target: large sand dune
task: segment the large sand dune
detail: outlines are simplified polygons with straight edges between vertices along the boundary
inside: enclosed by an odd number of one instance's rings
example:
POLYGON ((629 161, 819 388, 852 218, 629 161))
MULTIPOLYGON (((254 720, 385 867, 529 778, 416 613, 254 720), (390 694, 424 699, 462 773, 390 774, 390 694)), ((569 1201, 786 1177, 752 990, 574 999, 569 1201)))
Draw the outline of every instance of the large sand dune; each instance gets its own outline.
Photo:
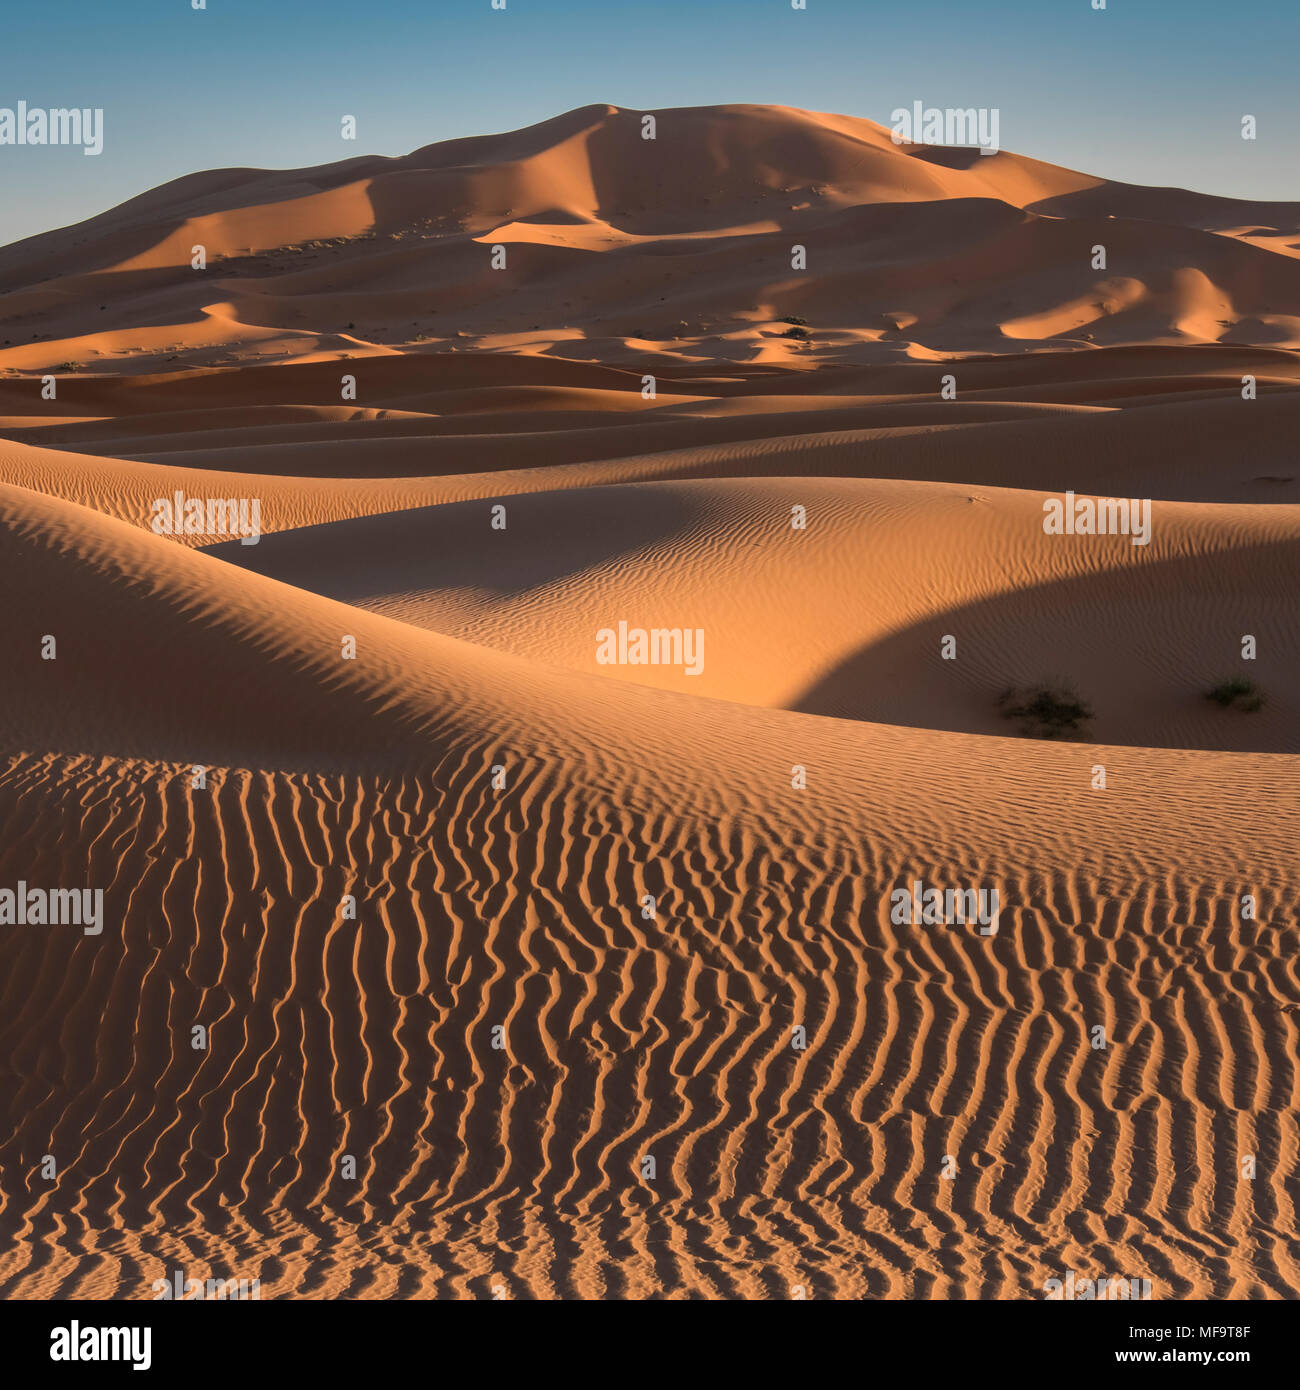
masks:
POLYGON ((763 106, 662 111, 651 143, 637 113, 599 105, 515 132, 304 170, 195 173, 81 224, 0 249, 0 634, 9 661, 0 708, 0 888, 103 889, 104 928, 0 924, 0 1295, 146 1298, 165 1270, 261 1277, 264 1297, 795 1297, 1035 1297, 1064 1273, 1151 1278, 1156 1298, 1296 1296, 1299 1029, 1300 317, 1299 208, 1112 183, 1019 157, 897 145, 873 122, 763 106), (1150 539, 1045 533, 1044 506, 1065 493, 1150 502, 1150 539), (702 667, 599 664, 597 631, 626 624, 703 631, 702 667), (182 496, 258 501, 258 540, 153 532, 154 502, 182 496), (915 883, 998 891, 997 927, 898 922, 892 894, 915 883), (1059 741, 1019 736, 997 696, 1046 683, 1077 691, 1093 714, 1059 741), (1229 679, 1252 681, 1260 709, 1205 698, 1229 679))

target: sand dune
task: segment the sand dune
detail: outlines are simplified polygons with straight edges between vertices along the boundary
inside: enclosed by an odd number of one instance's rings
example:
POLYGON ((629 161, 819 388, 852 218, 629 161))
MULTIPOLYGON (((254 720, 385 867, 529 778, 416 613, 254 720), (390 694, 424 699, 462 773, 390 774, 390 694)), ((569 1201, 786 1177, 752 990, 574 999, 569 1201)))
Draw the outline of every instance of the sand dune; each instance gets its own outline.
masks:
POLYGON ((148 1298, 158 1270, 183 1265, 260 1277, 268 1297, 788 1298, 1033 1298, 1068 1269, 1151 1278, 1158 1298, 1294 1298, 1300 1052, 1298 690, 1300 207, 1122 185, 1016 156, 897 145, 873 122, 768 106, 666 110, 645 142, 639 112, 593 105, 522 130, 309 169, 208 171, 169 183, 92 220, 0 249, 0 643, 10 656, 0 708, 0 885, 103 890, 103 930, 0 922, 0 1296, 148 1298), (701 667, 599 663, 598 631, 623 624, 703 633, 701 667), (1066 494, 1149 503, 1150 536, 1048 534, 1044 506, 1066 494), (1065 686, 1092 710, 1060 740, 1031 737, 998 709, 1005 687, 1065 686), (175 497, 258 503, 258 534, 154 533, 155 504, 175 497), (897 919, 916 884, 998 893, 995 928, 897 919), (1206 692, 1236 679, 1261 697, 1218 704, 1206 692))
MULTIPOLYGON (((1296 882, 1285 866, 1297 826, 1287 770, 1268 757, 1032 744, 808 718, 555 675, 357 613, 364 657, 344 686, 303 645, 304 631, 335 609, 86 513, 7 494, 21 570, 75 611, 98 614, 97 639, 119 648, 150 633, 159 662, 117 694, 98 651, 58 659, 96 672, 96 707, 52 755, 13 754, 1 784, 9 862, 38 877, 66 871, 66 828, 83 826, 79 866, 117 915, 106 962, 89 939, 8 938, 6 1053, 29 1132, 66 1155, 84 1221, 121 1223, 141 1257, 289 1259, 302 1240, 314 1291, 474 1291, 490 1276, 542 1295, 632 1296, 662 1289, 762 1296, 766 1278, 807 1281, 819 1294, 1022 1293, 1024 1262, 1135 1261, 1177 1294, 1279 1292, 1294 1286, 1287 1173, 1298 1147, 1291 1117, 1296 882), (1001 884, 1007 905, 996 938, 891 927, 885 907, 893 883, 966 874, 1001 884), (216 758, 236 735, 265 764, 260 740, 312 767, 250 773, 215 765, 202 793, 191 788, 191 759, 216 758), (101 1021, 65 1036, 56 1073, 40 1064, 43 980, 55 970, 67 1012, 101 1021), (1271 1217, 1234 1199, 1236 1148, 1262 1153, 1271 1217), (193 1018, 210 1021, 213 1045, 196 1060, 168 1040, 193 1018), (234 708, 255 663, 285 699, 234 708), (1172 872, 1159 847, 1191 832, 1205 848, 1172 872), (615 1268, 600 1236, 617 1211, 631 1249, 615 1268), (695 1232, 664 1264, 652 1252, 664 1223, 695 1232), (1238 889, 1259 894, 1264 925, 1246 927, 1233 913, 1238 889), (1094 1018, 1110 1027, 1112 1050, 1091 1058, 1083 1028, 1094 1018), (103 1099, 147 1095, 163 1128, 103 1099), (944 1153, 957 1153, 965 1184, 940 1188, 937 1169, 944 1153), (367 1155, 356 1189, 337 1181, 338 1159, 367 1155), (163 722, 167 694, 196 714, 182 730, 163 722), (1184 1050, 1203 1025, 1206 1055, 1189 1077, 1184 1050), (393 1240, 418 1225, 395 1286, 393 1240), (835 1245, 806 1248, 808 1224, 837 1230, 835 1245), (1088 790, 1095 760, 1111 765, 1112 789, 1088 790), (653 1185, 636 1176, 643 1152, 662 1158, 653 1185), (486 1040, 498 1019, 512 1040, 503 1057, 486 1040), (751 1241, 765 1245, 767 1277, 746 1264, 751 1241), (357 924, 338 920, 346 892, 363 904, 357 924), (792 761, 809 766, 809 788, 789 791, 792 761), (187 651, 180 669, 161 666, 183 632, 187 651), (788 1047, 794 1022, 813 1039, 806 1054, 788 1047), (644 890, 663 904, 651 923, 637 909, 644 890), (510 770, 505 790, 490 786, 496 758, 510 770), (1118 1201, 1124 1225, 1100 1221, 1118 1201)), ((93 1248, 76 1272, 25 1252, 56 1216, 62 1191, 31 1183, 3 1280, 11 1293, 109 1291, 124 1277, 119 1255, 93 1248)), ((5 736, 28 744, 46 731, 18 714, 5 736)))
POLYGON ((519 132, 428 146, 400 159, 364 157, 299 171, 222 170, 183 178, 83 223, 0 250, 0 370, 156 370, 159 365, 392 353, 423 342, 631 363, 652 348, 668 359, 789 365, 810 360, 885 363, 939 354, 1019 351, 1037 344, 1237 342, 1300 347, 1300 268, 1285 239, 1300 231, 1300 203, 1249 204, 1177 191, 1116 184, 1004 152, 995 155, 894 144, 888 131, 870 121, 767 107, 687 108, 657 113, 655 139, 644 139, 641 112, 593 105, 519 132), (784 337, 790 315, 810 323, 810 339, 784 337), (807 270, 793 269, 794 247, 813 248, 807 270), (1106 273, 1093 268, 1097 246, 1105 247, 1106 273))
POLYGON ((1294 703, 1300 630, 1292 586, 1300 553, 1300 508, 1160 504, 1148 546, 1135 546, 1130 537, 1057 537, 1043 534, 1043 494, 939 484, 803 478, 643 483, 587 489, 580 518, 565 491, 507 498, 510 541, 494 548, 484 505, 468 501, 295 530, 252 548, 229 542, 214 551, 225 560, 358 607, 555 665, 702 696, 896 724, 1005 734, 995 699, 1004 687, 1054 678, 1080 690, 1099 711, 1091 730, 1102 742, 1300 752, 1300 709, 1294 703), (596 665, 596 629, 622 619, 651 626, 702 627, 709 641, 704 669, 596 665), (1244 614, 1261 648, 1254 677, 1276 695, 1258 718, 1246 720, 1205 700, 1205 691, 1237 665, 1244 614), (958 660, 941 659, 942 637, 956 635, 958 660), (790 526, 798 505, 810 514, 807 531, 790 526), (946 543, 926 544, 937 529, 946 543))

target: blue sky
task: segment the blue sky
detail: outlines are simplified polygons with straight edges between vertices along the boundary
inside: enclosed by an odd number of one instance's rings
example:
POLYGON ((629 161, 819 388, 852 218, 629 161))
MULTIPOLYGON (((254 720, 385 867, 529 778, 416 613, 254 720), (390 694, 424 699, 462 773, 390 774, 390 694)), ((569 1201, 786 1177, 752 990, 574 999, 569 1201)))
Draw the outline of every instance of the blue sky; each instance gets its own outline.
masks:
POLYGON ((103 107, 105 152, 91 159, 79 149, 0 146, 0 244, 89 216, 171 178, 200 169, 231 166, 296 167, 368 153, 396 155, 443 138, 510 129, 595 101, 638 109, 739 102, 774 103, 865 116, 887 124, 895 106, 999 107, 1003 147, 1109 177, 1253 198, 1300 200, 1300 0, 1265 0, 1237 7, 1212 0, 1110 0, 1100 13, 1086 0, 809 0, 806 12, 779 0, 512 0, 502 13, 483 0, 213 0, 196 13, 188 0, 50 0, 7 10, 0 62, 0 105, 103 107), (338 121, 346 113, 358 118, 358 141, 342 142, 338 121), (1239 122, 1246 112, 1259 119, 1258 140, 1242 141, 1239 122))

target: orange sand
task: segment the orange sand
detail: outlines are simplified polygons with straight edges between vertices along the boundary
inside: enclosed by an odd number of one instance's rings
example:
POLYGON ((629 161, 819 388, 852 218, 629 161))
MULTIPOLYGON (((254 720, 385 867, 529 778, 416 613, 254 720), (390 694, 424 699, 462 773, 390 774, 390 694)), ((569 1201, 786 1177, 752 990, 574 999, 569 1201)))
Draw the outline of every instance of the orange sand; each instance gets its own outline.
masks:
POLYGON ((106 929, 0 925, 0 1295, 146 1298, 164 1268, 262 1278, 263 1297, 522 1297, 1037 1297, 1067 1270, 1152 1279, 1156 1297, 1295 1297, 1300 1036, 1300 614, 1295 599, 1300 546, 1300 209, 1116 184, 1019 157, 896 146, 873 122, 770 106, 667 110, 644 143, 638 113, 591 106, 525 130, 309 170, 193 174, 82 224, 0 249, 0 647, 0 886, 103 887, 106 929), (175 493, 260 500, 259 544, 151 532, 151 502, 175 493), (1152 499, 1152 541, 1044 534, 1043 501, 1063 493, 1152 499), (892 922, 891 892, 914 881, 998 888, 999 930, 892 922), (1079 742, 1019 738, 995 706, 1002 687, 1072 686, 1095 710, 1079 742), (596 631, 618 623, 704 629, 704 668, 597 665, 596 631), (1205 690, 1242 674, 1267 694, 1258 713, 1218 707, 1205 690))

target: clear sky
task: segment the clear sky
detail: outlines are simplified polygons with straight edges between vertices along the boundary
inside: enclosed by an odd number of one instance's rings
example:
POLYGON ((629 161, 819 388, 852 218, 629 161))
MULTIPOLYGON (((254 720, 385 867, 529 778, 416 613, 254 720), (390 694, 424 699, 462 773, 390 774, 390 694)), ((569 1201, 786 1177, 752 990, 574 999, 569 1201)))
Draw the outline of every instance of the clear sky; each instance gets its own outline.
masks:
POLYGON ((39 0, 6 6, 0 50, 0 107, 103 107, 105 151, 89 158, 78 148, 0 146, 0 244, 79 220, 182 174, 219 166, 300 167, 368 153, 396 155, 444 138, 512 129, 594 101, 649 111, 680 105, 774 103, 888 120, 895 106, 998 107, 1002 147, 1108 177, 1252 198, 1300 200, 1300 0, 1111 0, 1098 12, 1089 0, 809 0, 803 12, 784 0, 507 0, 506 11, 493 11, 490 0, 212 0, 199 12, 186 0, 39 0), (358 140, 340 140, 340 117, 357 116, 358 140), (1258 118, 1258 140, 1241 140, 1242 115, 1258 118))

